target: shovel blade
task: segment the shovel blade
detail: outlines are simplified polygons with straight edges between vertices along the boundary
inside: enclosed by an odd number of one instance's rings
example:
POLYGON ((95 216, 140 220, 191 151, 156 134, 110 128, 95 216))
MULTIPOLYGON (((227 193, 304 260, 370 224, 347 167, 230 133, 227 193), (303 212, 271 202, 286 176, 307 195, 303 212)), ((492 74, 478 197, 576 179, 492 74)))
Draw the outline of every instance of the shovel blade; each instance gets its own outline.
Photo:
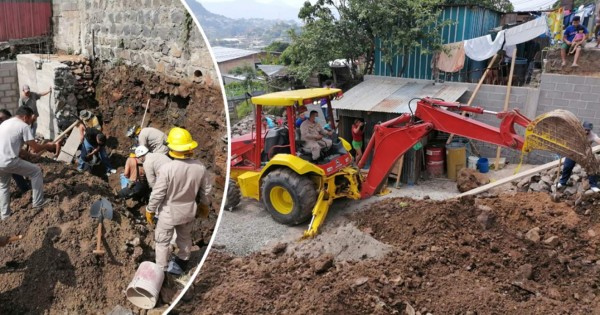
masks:
POLYGON ((101 219, 105 218, 109 220, 112 220, 113 216, 113 209, 111 203, 105 198, 101 198, 101 199, 95 202, 92 206, 90 212, 91 217, 94 218, 101 218, 101 219))

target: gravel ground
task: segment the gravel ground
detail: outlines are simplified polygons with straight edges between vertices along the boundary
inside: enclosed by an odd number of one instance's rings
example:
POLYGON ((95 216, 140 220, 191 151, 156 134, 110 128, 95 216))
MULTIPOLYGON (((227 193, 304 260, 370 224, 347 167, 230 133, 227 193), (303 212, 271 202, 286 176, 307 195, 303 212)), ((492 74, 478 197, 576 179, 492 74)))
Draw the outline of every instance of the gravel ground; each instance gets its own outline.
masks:
MULTIPOLYGON (((301 238, 304 230, 308 227, 308 223, 290 227, 275 222, 265 210, 262 203, 248 198, 243 198, 242 202, 232 212, 224 211, 214 244, 214 248, 219 248, 236 255, 243 256, 272 247, 279 243, 292 243, 301 238)), ((376 196, 363 200, 357 200, 341 199, 334 202, 324 223, 320 229, 320 235, 312 241, 315 245, 311 247, 314 251, 317 247, 323 253, 329 252, 337 250, 328 245, 329 240, 338 238, 342 235, 348 236, 348 245, 356 243, 356 228, 348 227, 347 215, 365 208, 370 204, 394 197, 408 197, 416 199, 422 199, 426 196, 434 200, 443 200, 451 198, 459 194, 455 182, 444 178, 420 181, 418 185, 409 186, 404 184, 397 189, 390 185, 391 193, 383 196, 376 196)), ((492 181, 512 175, 517 165, 509 165, 505 168, 488 173, 492 181)), ((510 184, 495 188, 495 191, 505 190, 510 184)), ((536 166, 534 165, 522 165, 521 171, 536 166)), ((360 240, 368 243, 370 240, 360 240)), ((388 184, 393 185, 392 179, 388 184)))

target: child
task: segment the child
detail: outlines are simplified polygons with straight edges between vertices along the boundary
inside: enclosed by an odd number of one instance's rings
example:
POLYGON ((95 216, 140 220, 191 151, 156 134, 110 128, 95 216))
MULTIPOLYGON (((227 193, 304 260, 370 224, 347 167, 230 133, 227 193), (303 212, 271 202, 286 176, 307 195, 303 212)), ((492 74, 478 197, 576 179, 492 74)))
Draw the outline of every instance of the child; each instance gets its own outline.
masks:
POLYGON ((578 46, 583 44, 585 40, 584 28, 580 25, 578 25, 576 29, 577 33, 574 37, 573 39, 569 53, 569 54, 573 54, 578 46))

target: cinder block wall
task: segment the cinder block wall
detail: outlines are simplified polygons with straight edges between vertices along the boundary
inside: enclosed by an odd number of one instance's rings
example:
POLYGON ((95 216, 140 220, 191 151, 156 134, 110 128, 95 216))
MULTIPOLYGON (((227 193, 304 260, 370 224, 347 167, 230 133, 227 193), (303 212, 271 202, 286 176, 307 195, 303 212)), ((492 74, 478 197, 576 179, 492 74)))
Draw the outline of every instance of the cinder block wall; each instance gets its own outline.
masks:
POLYGON ((17 61, 5 61, 0 63, 0 108, 7 109, 13 114, 18 106, 19 93, 19 89, 17 75, 17 61))
POLYGON ((101 60, 117 64, 122 62, 134 65, 140 65, 149 70, 166 74, 173 77, 182 78, 194 77, 201 73, 203 79, 210 85, 219 84, 217 73, 206 43, 193 19, 179 0, 139 0, 133 1, 111 0, 62 0, 53 2, 54 44, 56 48, 67 52, 80 53, 86 56, 92 56, 92 46, 96 57, 101 60), (94 34, 94 40, 92 45, 92 30, 94 34))
MULTIPOLYGON (((564 109, 572 112, 582 121, 589 121, 594 124, 596 133, 600 134, 600 78, 580 76, 572 76, 552 74, 542 74, 540 88, 512 87, 509 103, 509 109, 516 108, 528 117, 532 119, 544 113, 557 109, 564 109)), ((475 99, 473 105, 480 106, 492 111, 502 111, 506 94, 506 86, 483 85, 475 99)), ((557 158, 556 154, 540 151, 535 151, 524 157, 525 163, 539 164, 551 161, 557 158)), ((484 157, 496 157, 496 146, 480 142, 474 142, 484 157)), ((508 149, 502 149, 501 156, 506 157, 513 163, 519 163, 521 156, 520 152, 508 149)), ((494 126, 499 126, 500 121, 492 115, 475 115, 475 119, 494 126)), ((458 100, 466 104, 477 84, 469 84, 469 91, 458 100)), ((524 130, 518 127, 518 133, 524 130)))

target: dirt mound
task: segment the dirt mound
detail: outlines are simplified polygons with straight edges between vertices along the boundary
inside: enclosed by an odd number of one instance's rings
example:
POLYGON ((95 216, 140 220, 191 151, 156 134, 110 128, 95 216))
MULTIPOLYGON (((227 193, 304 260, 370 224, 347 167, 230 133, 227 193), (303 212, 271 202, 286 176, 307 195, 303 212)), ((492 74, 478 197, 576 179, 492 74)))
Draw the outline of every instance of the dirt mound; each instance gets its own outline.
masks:
MULTIPOLYGON (((202 246, 208 244, 214 230, 223 195, 226 175, 227 146, 226 139, 227 129, 222 95, 219 89, 198 78, 188 79, 171 78, 160 74, 149 72, 140 67, 123 66, 102 70, 97 88, 99 107, 96 111, 101 114, 105 123, 105 132, 110 135, 109 144, 113 150, 111 158, 115 166, 120 166, 118 173, 123 171, 123 166, 133 144, 132 140, 126 136, 127 129, 132 126, 141 124, 147 102, 150 101, 143 126, 151 126, 167 132, 174 126, 181 126, 187 128, 199 145, 195 152, 198 159, 204 163, 214 179, 210 220, 198 220, 199 229, 193 235, 195 242, 202 246)), ((120 188, 118 176, 110 177, 110 187, 120 188)), ((144 205, 132 205, 131 210, 137 211, 144 205)))
POLYGON ((457 179, 457 189, 461 192, 465 192, 484 185, 490 183, 489 177, 483 174, 476 170, 467 168, 464 168, 459 171, 457 179))
POLYGON ((588 76, 600 76, 600 49, 596 49, 588 46, 581 52, 578 62, 579 67, 570 67, 573 61, 574 55, 568 55, 566 59, 567 61, 567 65, 563 67, 561 64, 560 49, 557 49, 549 51, 545 58, 548 60, 544 68, 546 73, 568 74, 588 76))
POLYGON ((95 246, 97 222, 90 217, 90 206, 102 197, 111 195, 111 189, 101 178, 78 173, 75 169, 43 158, 40 162, 44 173, 45 195, 53 198, 53 202, 36 215, 30 208, 31 194, 27 193, 20 198, 12 198, 13 215, 7 220, 2 222, 2 233, 6 235, 22 234, 25 238, 2 249, 0 260, 0 281, 3 285, 0 291, 0 314, 84 313, 106 313, 118 304, 131 306, 125 299, 123 291, 133 276, 139 262, 152 259, 153 250, 148 246, 152 237, 143 221, 127 211, 119 204, 111 200, 114 210, 113 221, 104 220, 105 233, 103 247, 106 251, 106 256, 98 259, 91 253, 95 246))
MULTIPOLYGON (((213 250, 204 266, 187 303, 180 306, 178 312, 200 314, 244 313, 399 314, 413 310, 426 314, 456 314, 460 313, 493 314, 516 312, 527 314, 598 313, 600 301, 597 279, 600 275, 600 257, 597 253, 600 229, 600 212, 553 202, 546 193, 519 193, 499 197, 442 201, 420 201, 401 198, 387 199, 351 216, 360 230, 368 232, 377 240, 392 246, 392 250, 382 259, 366 259, 355 261, 337 261, 329 254, 311 258, 307 255, 298 257, 293 251, 283 251, 279 245, 272 251, 244 257, 235 257, 213 250)), ((597 210, 597 203, 587 205, 597 210)))

